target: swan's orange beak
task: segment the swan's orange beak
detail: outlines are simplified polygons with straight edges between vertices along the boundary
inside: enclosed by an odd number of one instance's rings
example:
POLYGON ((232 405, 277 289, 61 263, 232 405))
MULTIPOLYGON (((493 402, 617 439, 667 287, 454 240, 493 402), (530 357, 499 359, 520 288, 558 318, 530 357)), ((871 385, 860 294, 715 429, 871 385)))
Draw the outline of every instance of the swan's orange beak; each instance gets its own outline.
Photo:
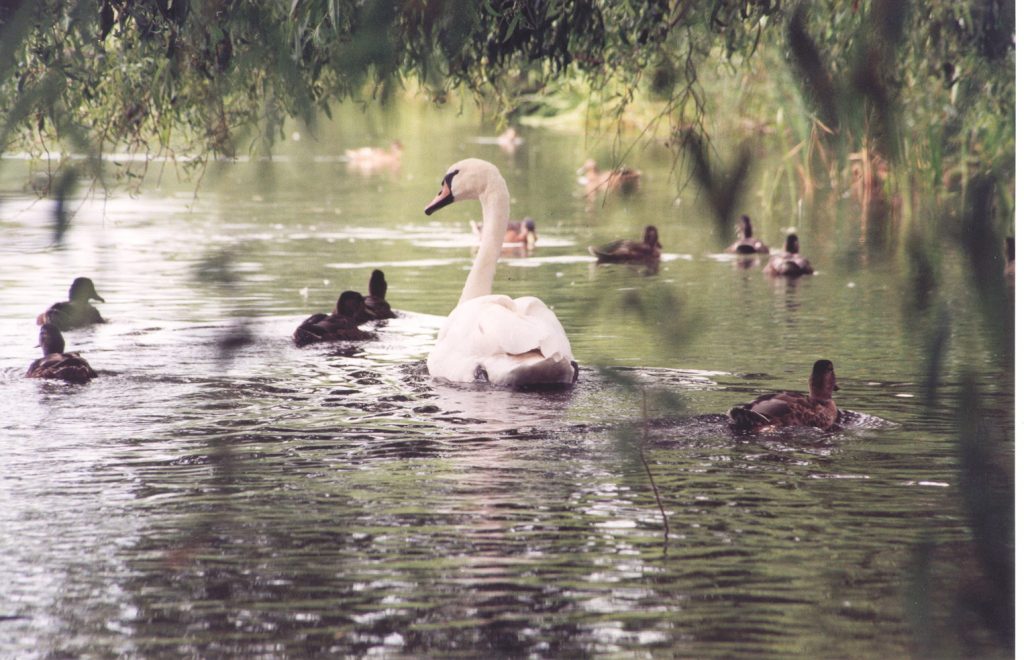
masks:
POLYGON ((437 210, 453 202, 454 198, 450 188, 448 176, 442 182, 441 190, 435 198, 425 207, 424 211, 426 215, 430 215, 437 210))

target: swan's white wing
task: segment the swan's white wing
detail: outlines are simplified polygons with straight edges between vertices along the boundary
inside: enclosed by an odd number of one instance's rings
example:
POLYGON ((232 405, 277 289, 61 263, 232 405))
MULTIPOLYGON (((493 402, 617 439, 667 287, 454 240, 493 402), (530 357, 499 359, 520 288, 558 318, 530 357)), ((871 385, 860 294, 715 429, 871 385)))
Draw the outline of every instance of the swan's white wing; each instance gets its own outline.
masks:
POLYGON ((572 354, 568 339, 557 317, 538 298, 526 297, 513 300, 506 296, 490 295, 472 299, 460 305, 451 313, 440 331, 437 344, 428 358, 428 369, 432 375, 455 381, 473 381, 478 366, 485 369, 491 382, 508 384, 508 377, 514 372, 513 380, 537 382, 529 373, 529 362, 552 358, 563 365, 560 369, 571 374, 572 354))

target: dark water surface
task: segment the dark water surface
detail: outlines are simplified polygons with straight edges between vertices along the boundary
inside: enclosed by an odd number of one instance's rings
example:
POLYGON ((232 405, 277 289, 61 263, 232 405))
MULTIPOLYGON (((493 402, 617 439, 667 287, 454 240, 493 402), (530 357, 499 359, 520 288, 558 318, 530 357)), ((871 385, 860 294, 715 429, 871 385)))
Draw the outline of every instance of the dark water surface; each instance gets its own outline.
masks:
MULTIPOLYGON (((534 130, 514 157, 472 139, 482 132, 466 120, 425 115, 390 121, 408 149, 399 172, 362 175, 337 161, 345 146, 388 142, 380 133, 287 144, 278 162, 216 166, 198 199, 168 171, 137 195, 84 201, 61 245, 51 239, 52 203, 20 192, 28 167, 21 161, 2 162, 0 270, 0 653, 3 657, 359 654, 488 656, 493 654, 904 657, 913 649, 910 578, 914 545, 926 538, 938 548, 935 574, 954 585, 961 566, 953 555, 971 539, 958 487, 953 376, 940 378, 936 408, 924 405, 926 341, 908 320, 896 251, 861 244, 854 208, 816 219, 749 201, 757 232, 775 246, 793 225, 819 274, 795 283, 775 282, 720 255, 722 245, 700 207, 676 193, 669 154, 651 150, 638 162, 647 177, 637 197, 589 202, 578 195, 574 172, 587 154, 582 138, 534 130), (562 393, 492 391, 432 383, 423 365, 440 322, 457 300, 472 256, 468 220, 479 219, 479 206, 459 203, 428 219, 421 214, 449 163, 472 154, 501 166, 513 191, 513 217, 536 217, 541 240, 532 256, 506 258, 498 268, 497 292, 540 295, 560 316, 583 368, 578 388, 562 393), (800 432, 738 439, 725 429, 722 412, 767 390, 804 388, 812 362, 823 356, 836 363, 847 427, 838 433, 800 432), (80 388, 21 377, 36 353, 34 316, 64 295, 77 274, 94 277, 108 324, 67 333, 68 350, 81 351, 102 376, 80 388), (368 343, 294 348, 289 334, 307 314, 330 308, 340 289, 363 289, 372 267, 386 270, 392 305, 403 312, 368 343), (646 223, 658 224, 667 255, 656 274, 592 264, 586 245, 639 234, 646 223), (668 537, 637 447, 646 432, 646 454, 669 519, 668 537), (644 386, 649 424, 643 425, 644 397, 618 383, 625 377, 644 386), (224 340, 241 334, 252 341, 225 349, 224 340)), ((953 332, 977 339, 958 343, 946 366, 975 365, 988 408, 1011 410, 1014 394, 999 387, 1007 356, 993 354, 967 289, 953 293, 953 332)))

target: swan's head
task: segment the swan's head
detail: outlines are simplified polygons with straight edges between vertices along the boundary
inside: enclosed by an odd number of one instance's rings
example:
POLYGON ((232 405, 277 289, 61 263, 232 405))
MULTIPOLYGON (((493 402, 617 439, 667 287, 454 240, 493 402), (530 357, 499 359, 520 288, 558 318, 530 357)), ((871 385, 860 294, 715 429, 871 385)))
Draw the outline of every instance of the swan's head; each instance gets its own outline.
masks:
POLYGON ((797 235, 794 233, 790 233, 787 237, 785 248, 786 253, 796 254, 799 253, 799 241, 797 235))
POLYGON ((428 215, 454 202, 481 198, 494 180, 501 180, 501 176, 497 168, 492 164, 481 159, 472 158, 459 161, 451 166, 442 179, 441 188, 437 196, 425 207, 424 212, 428 215))
POLYGON ((91 299, 105 302, 103 298, 97 293, 93 282, 90 278, 84 277, 78 277, 73 282, 69 290, 69 300, 81 302, 86 302, 91 299))
POLYGON ((41 326, 39 333, 39 343, 36 345, 43 349, 43 356, 57 353, 63 353, 65 348, 65 341, 60 330, 56 325, 50 323, 46 323, 41 326))
POLYGON ((812 369, 812 373, 809 380, 810 391, 813 398, 826 400, 831 398, 833 391, 839 391, 832 361, 822 359, 815 362, 812 369))

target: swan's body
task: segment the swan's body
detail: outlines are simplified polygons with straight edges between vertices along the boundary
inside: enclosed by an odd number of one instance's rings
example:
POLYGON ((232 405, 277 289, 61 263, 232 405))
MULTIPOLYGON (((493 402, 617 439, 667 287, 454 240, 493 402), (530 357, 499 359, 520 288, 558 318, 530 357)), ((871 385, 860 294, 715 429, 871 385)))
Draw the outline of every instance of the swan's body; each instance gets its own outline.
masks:
POLYGON ((435 346, 427 358, 428 371, 432 377, 455 382, 488 382, 494 386, 511 387, 554 385, 566 386, 575 383, 578 372, 567 336, 554 313, 539 299, 531 296, 514 299, 504 295, 492 294, 493 281, 508 223, 510 208, 509 194, 506 183, 495 166, 480 159, 466 159, 453 165, 445 175, 440 193, 424 210, 428 215, 451 202, 478 199, 483 207, 481 242, 458 304, 442 324, 435 346))
POLYGON ((39 344, 43 350, 43 357, 36 360, 31 364, 25 375, 28 378, 55 379, 77 384, 82 384, 97 376, 95 372, 85 359, 77 353, 64 353, 65 343, 59 328, 54 324, 47 322, 42 325, 39 334, 39 344))
POLYGON ((787 238, 785 253, 773 255, 764 269, 764 273, 775 276, 797 277, 815 273, 808 259, 799 254, 799 242, 796 234, 790 234, 787 238))

